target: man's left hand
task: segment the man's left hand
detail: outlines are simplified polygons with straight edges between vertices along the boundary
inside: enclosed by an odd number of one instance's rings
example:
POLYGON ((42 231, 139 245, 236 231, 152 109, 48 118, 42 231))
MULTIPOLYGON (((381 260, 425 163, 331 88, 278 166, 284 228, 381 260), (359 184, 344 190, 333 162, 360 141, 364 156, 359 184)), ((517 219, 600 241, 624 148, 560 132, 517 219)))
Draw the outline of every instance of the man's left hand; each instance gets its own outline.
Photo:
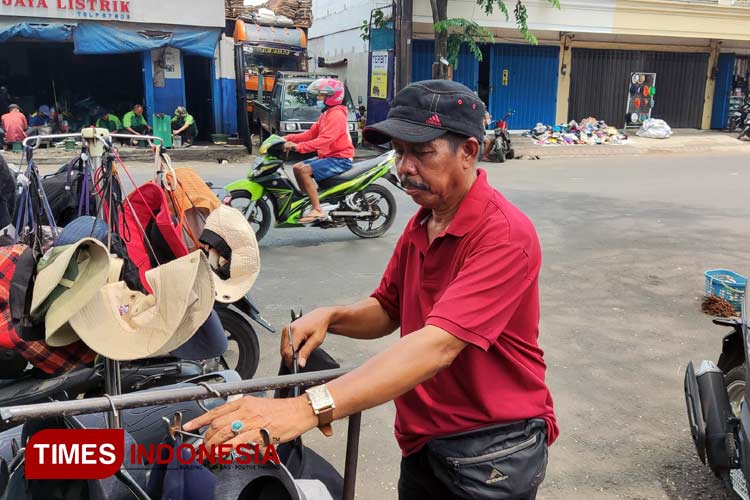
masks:
POLYGON ((296 143, 290 142, 285 142, 284 146, 284 150, 285 152, 294 151, 296 147, 296 143))
POLYGON ((194 431, 204 426, 210 426, 203 437, 206 447, 225 443, 234 446, 245 443, 252 442, 264 445, 260 431, 263 427, 269 431, 271 443, 275 445, 290 441, 317 426, 318 421, 305 396, 285 399, 258 398, 247 396, 214 409, 184 425, 186 431, 194 431), (232 424, 235 420, 243 423, 241 430, 236 434, 232 429, 232 424))

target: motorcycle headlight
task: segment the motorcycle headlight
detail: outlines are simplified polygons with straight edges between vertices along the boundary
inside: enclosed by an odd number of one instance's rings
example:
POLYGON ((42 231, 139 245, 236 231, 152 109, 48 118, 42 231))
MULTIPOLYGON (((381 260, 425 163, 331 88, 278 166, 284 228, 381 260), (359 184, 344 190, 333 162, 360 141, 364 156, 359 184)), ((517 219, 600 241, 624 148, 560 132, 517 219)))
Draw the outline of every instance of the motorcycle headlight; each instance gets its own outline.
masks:
POLYGON ((281 125, 283 130, 286 131, 294 131, 298 130, 298 123, 294 122, 283 122, 281 125))
POLYGON ((356 131, 356 123, 352 122, 350 122, 349 125, 349 131, 352 132, 356 131))

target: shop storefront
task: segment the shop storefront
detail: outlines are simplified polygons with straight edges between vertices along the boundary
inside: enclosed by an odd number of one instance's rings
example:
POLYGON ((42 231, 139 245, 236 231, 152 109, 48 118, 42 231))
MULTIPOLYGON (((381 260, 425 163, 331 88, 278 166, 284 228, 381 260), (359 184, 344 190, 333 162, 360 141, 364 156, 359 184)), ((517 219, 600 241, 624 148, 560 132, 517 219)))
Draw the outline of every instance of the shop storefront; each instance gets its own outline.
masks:
MULTIPOLYGON (((555 117, 557 90, 557 71, 559 56, 559 46, 535 46, 516 44, 487 44, 482 46, 483 57, 481 63, 464 45, 459 51, 458 64, 453 74, 453 80, 460 82, 477 92, 479 96, 487 105, 490 112, 496 120, 501 119, 509 109, 514 111, 513 115, 508 121, 510 128, 516 130, 532 128, 538 122, 553 124, 555 117)), ((430 40, 414 40, 412 46, 412 80, 416 81, 431 78, 432 61, 434 61, 434 42, 430 40)))
POLYGON ((0 0, 0 86, 5 86, 14 100, 29 114, 43 105, 56 108, 74 130, 91 123, 103 109, 121 117, 137 103, 145 105, 148 120, 156 113, 172 114, 177 106, 186 106, 199 124, 200 137, 206 139, 214 132, 232 133, 236 132, 236 109, 222 105, 225 101, 234 102, 233 46, 220 41, 225 23, 223 1, 188 2, 173 0, 0 0))
POLYGON ((640 95, 639 100, 647 104, 652 117, 665 120, 674 128, 701 128, 706 86, 706 77, 709 59, 708 48, 705 53, 640 51, 636 50, 611 50, 580 48, 573 48, 570 76, 570 97, 568 115, 568 120, 579 120, 589 116, 593 116, 611 125, 618 127, 638 125, 639 121, 633 122, 633 114, 629 112, 628 104, 634 95, 640 95), (634 74, 647 74, 655 76, 655 87, 659 92, 640 94, 642 84, 631 80, 634 74))
POLYGON ((731 53, 722 53, 719 57, 718 66, 716 70, 716 82, 711 125, 711 129, 726 129, 729 125, 729 121, 735 112, 739 111, 745 101, 750 95, 750 56, 731 53))

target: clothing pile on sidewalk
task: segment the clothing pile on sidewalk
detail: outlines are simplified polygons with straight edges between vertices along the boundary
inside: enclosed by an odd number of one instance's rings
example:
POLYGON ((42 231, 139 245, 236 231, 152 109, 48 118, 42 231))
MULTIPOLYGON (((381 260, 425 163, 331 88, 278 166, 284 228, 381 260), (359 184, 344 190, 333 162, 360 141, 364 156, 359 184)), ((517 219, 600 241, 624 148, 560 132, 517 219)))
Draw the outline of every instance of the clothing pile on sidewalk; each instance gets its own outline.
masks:
POLYGON ((605 122, 589 116, 577 123, 574 119, 567 124, 552 126, 539 123, 526 134, 536 145, 574 145, 589 144, 593 145, 606 144, 624 144, 629 137, 616 128, 610 126, 605 122))

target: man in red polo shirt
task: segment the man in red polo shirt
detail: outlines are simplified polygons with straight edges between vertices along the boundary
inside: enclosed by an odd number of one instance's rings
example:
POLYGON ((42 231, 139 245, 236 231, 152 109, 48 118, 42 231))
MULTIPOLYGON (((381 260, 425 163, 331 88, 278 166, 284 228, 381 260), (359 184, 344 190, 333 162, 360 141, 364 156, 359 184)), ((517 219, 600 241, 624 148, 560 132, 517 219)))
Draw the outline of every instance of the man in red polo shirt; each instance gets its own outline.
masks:
MULTIPOLYGON (((306 396, 284 400, 245 398, 212 411, 186 425, 188 431, 212 423, 204 438, 207 444, 261 442, 259 429, 264 428, 281 441, 288 441, 316 426, 329 436, 329 422, 394 399, 397 411, 394 431, 403 453, 399 486, 399 499, 449 498, 494 499, 533 499, 545 475, 548 447, 558 435, 551 396, 545 382, 546 367, 537 341, 539 317, 538 277, 542 254, 532 222, 488 183, 485 171, 476 169, 483 132, 484 105, 468 88, 455 82, 439 80, 414 83, 396 94, 387 120, 364 130, 366 141, 377 144, 391 140, 395 148, 398 173, 407 193, 421 207, 403 232, 380 283, 372 296, 352 305, 316 309, 293 323, 293 338, 301 366, 329 332, 361 340, 385 337, 400 327, 401 339, 345 376, 307 391, 306 396)), ((292 360, 287 338, 282 340, 282 354, 288 364, 292 360)))

